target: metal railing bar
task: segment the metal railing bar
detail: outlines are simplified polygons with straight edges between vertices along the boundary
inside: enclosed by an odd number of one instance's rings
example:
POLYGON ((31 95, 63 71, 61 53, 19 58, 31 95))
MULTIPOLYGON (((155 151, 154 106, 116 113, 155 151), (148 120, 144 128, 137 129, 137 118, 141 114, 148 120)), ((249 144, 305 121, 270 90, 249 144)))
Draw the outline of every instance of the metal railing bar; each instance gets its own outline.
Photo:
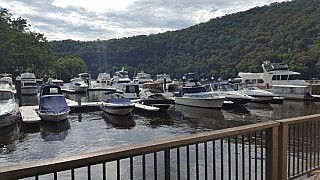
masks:
POLYGON ((242 179, 246 179, 245 176, 245 136, 244 135, 240 135, 242 136, 242 179))
MULTIPOLYGON (((249 168, 249 172, 252 172, 251 167, 251 133, 249 133, 248 138, 248 143, 249 147, 248 151, 249 161, 248 160, 249 168)), ((251 180, 251 174, 253 173, 249 173, 249 180, 251 180)))
POLYGON ((147 179, 146 178, 146 160, 145 155, 146 154, 142 155, 142 166, 143 180, 147 179))
POLYGON ((133 175, 134 177, 134 172, 133 174, 134 170, 133 167, 134 169, 133 161, 133 157, 131 157, 129 158, 130 170, 130 179, 133 180, 134 179, 133 175))
MULTIPOLYGON (((293 151, 292 160, 293 158, 292 173, 295 174, 295 168, 296 156, 295 158, 296 154, 295 150, 296 148, 296 125, 293 125, 293 136, 292 134, 293 140, 293 148, 292 146, 293 151)), ((289 141, 290 143, 290 140, 289 141)))
POLYGON ((300 126, 301 127, 298 123, 297 128, 297 141, 298 147, 296 148, 298 148, 297 152, 298 150, 297 159, 297 172, 299 172, 300 168, 300 144, 301 144, 300 140, 301 136, 300 138, 300 130, 301 132, 300 128, 301 130, 300 126))
POLYGON ((117 171, 117 180, 120 180, 121 178, 121 174, 120 170, 121 172, 120 162, 119 158, 117 161, 116 159, 116 163, 117 169, 116 167, 117 171))
POLYGON ((164 151, 165 167, 165 178, 166 180, 170 180, 170 149, 165 149, 164 151))
POLYGON ((195 166, 196 170, 196 179, 199 179, 199 144, 197 144, 199 143, 195 144, 195 159, 196 157, 195 162, 195 164, 196 168, 195 166))
POLYGON ((302 124, 302 143, 301 148, 302 156, 301 161, 302 161, 301 166, 301 170, 303 173, 304 169, 304 149, 305 137, 304 139, 305 135, 304 137, 305 133, 305 124, 302 124))
POLYGON ((71 180, 75 180, 75 170, 73 169, 71 169, 71 180))
POLYGON ((260 133, 261 137, 260 135, 261 142, 260 146, 261 144, 261 180, 263 180, 263 176, 264 178, 263 174, 264 170, 263 172, 264 165, 262 164, 264 163, 263 156, 264 151, 263 150, 263 131, 260 132, 261 134, 260 133))
MULTIPOLYGON (((106 163, 102 163, 102 167, 103 173, 102 171, 103 175, 102 178, 104 179, 102 180, 106 180, 107 171, 106 170, 106 163)), ((74 174, 74 173, 73 172, 73 174, 74 174)))
POLYGON ((180 167, 181 169, 180 164, 180 148, 177 148, 177 179, 180 180, 180 167))
POLYGON ((90 180, 91 180, 91 166, 87 166, 87 175, 88 175, 87 179, 90 180))
POLYGON ((190 145, 186 146, 187 160, 187 179, 190 180, 190 146, 188 146, 190 145))
POLYGON ((157 180, 158 179, 157 174, 157 168, 158 170, 157 166, 158 168, 157 163, 157 152, 152 153, 154 154, 154 179, 157 180))
POLYGON ((258 171, 257 173, 258 167, 257 169, 258 163, 257 159, 258 155, 258 151, 257 153, 258 150, 257 145, 258 147, 257 136, 257 132, 254 133, 255 139, 255 143, 254 141, 255 145, 255 158, 256 156, 255 161, 255 179, 257 179, 258 171))
POLYGON ((213 174, 213 180, 216 180, 216 146, 215 148, 216 144, 215 140, 213 140, 212 143, 212 152, 213 156, 212 160, 212 164, 213 172, 212 170, 213 174))
POLYGON ((223 143, 223 139, 220 139, 220 152, 221 156, 220 154, 221 159, 220 157, 221 160, 220 165, 221 172, 220 176, 221 174, 221 179, 225 178, 224 177, 224 164, 223 157, 224 157, 223 153, 224 155, 223 150, 224 152, 223 143))
POLYGON ((291 152, 292 136, 292 130, 291 126, 287 127, 289 128, 288 131, 288 160, 287 167, 288 177, 290 176, 291 172, 291 152))
POLYGON ((208 156, 207 152, 208 154, 207 150, 208 152, 207 147, 207 142, 205 142, 204 145, 204 162, 205 166, 204 164, 205 170, 205 179, 207 180, 208 178, 208 156))
POLYGON ((231 173, 232 175, 231 170, 231 162, 232 164, 231 157, 231 143, 230 138, 227 138, 228 142, 228 176, 229 174, 228 178, 231 179, 231 173))
POLYGON ((239 172, 238 163, 239 165, 238 158, 238 152, 239 154, 238 149, 238 136, 235 136, 235 165, 236 169, 235 167, 236 172, 235 173, 236 179, 240 178, 239 177, 239 172))

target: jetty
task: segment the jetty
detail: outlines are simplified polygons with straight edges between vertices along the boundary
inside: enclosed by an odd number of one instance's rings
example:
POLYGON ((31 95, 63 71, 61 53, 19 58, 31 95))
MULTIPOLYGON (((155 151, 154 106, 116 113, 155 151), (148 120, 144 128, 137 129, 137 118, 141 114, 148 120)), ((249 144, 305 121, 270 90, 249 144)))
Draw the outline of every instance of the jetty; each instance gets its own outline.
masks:
MULTIPOLYGON (((100 106, 104 104, 104 102, 84 102, 78 101, 78 102, 68 99, 66 99, 68 105, 70 109, 70 112, 88 112, 99 111, 101 110, 100 106)), ((41 121, 41 118, 40 118, 38 113, 37 112, 39 108, 38 106, 21 106, 20 108, 21 118, 22 116, 22 121, 26 123, 37 123, 41 121)), ((135 108, 146 111, 155 112, 160 110, 159 108, 141 104, 136 102, 134 102, 135 106, 135 108)))

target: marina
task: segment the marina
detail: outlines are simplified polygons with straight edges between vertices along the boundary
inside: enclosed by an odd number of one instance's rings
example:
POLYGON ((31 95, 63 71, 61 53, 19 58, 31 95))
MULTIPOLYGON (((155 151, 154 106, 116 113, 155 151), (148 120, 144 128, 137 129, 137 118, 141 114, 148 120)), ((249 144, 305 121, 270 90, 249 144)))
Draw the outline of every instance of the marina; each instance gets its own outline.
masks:
MULTIPOLYGON (((219 109, 212 109, 191 107, 179 105, 173 105, 165 112, 152 112, 135 109, 131 115, 118 118, 117 116, 101 116, 102 111, 98 109, 99 103, 103 101, 104 94, 100 91, 90 91, 84 94, 69 93, 65 94, 68 97, 67 102, 71 110, 67 122, 49 123, 22 123, 22 121, 18 121, 12 126, 1 128, 1 132, 6 132, 0 136, 0 166, 29 162, 56 157, 70 156, 87 152, 118 147, 126 145, 177 137, 183 135, 193 134, 208 131, 279 119, 302 116, 312 114, 320 113, 320 102, 286 100, 283 104, 266 104, 248 103, 244 105, 239 105, 232 108, 217 110, 219 109), (121 119, 130 118, 135 124, 129 127, 125 125, 121 126, 121 119), (78 104, 77 99, 82 99, 81 105, 78 104), (109 122, 116 121, 119 120, 118 124, 114 124, 109 122), (97 102, 87 102, 93 100, 97 102)), ((25 106, 20 108, 21 113, 27 109, 36 109, 38 106, 25 106)))

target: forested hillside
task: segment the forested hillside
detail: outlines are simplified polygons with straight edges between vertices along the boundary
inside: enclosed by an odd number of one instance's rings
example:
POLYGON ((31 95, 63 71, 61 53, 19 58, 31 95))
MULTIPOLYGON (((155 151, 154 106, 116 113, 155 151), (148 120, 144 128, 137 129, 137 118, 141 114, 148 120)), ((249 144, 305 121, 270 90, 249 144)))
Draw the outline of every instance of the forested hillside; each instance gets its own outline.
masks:
POLYGON ((153 78, 156 74, 166 72, 179 79, 184 72, 197 72, 203 77, 212 77, 234 78, 239 71, 261 72, 261 62, 267 60, 274 62, 283 62, 288 63, 291 70, 302 72, 302 78, 308 79, 314 77, 320 77, 320 41, 320 4, 318 0, 295 0, 290 2, 276 3, 262 7, 257 7, 247 11, 212 19, 208 22, 199 24, 182 30, 158 34, 137 36, 128 38, 86 42, 67 40, 50 42, 58 58, 67 55, 76 55, 84 60, 94 77, 99 72, 112 72, 124 66, 131 74, 143 70, 148 73, 152 73, 153 78))

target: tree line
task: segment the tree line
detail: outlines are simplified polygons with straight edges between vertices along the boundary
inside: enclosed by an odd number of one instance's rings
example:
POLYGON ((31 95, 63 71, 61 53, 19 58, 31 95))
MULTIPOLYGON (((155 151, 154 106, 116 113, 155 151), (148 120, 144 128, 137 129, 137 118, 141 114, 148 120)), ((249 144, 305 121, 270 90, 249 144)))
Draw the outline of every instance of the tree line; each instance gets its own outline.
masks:
MULTIPOLYGON (((124 67, 133 76, 140 71, 145 71, 154 77, 158 74, 163 73, 169 74, 174 78, 181 78, 184 73, 191 72, 199 73, 201 78, 220 77, 225 79, 237 77, 238 72, 262 72, 261 63, 266 61, 287 63, 291 69, 301 73, 303 79, 320 78, 320 64, 320 3, 316 0, 293 0, 288 2, 274 3, 261 7, 256 7, 249 10, 212 19, 205 23, 200 23, 185 29, 156 34, 135 36, 118 39, 86 41, 65 40, 48 42, 44 40, 38 41, 44 48, 37 51, 48 52, 37 58, 39 65, 44 65, 42 59, 50 59, 47 63, 58 62, 58 59, 71 56, 84 61, 88 72, 95 78, 99 72, 107 72, 112 73, 124 67)), ((56 69, 51 71, 64 77, 63 71, 64 64, 60 64, 56 69)), ((33 64, 30 57, 25 57, 33 64)), ((11 56, 10 59, 18 61, 11 56)))

